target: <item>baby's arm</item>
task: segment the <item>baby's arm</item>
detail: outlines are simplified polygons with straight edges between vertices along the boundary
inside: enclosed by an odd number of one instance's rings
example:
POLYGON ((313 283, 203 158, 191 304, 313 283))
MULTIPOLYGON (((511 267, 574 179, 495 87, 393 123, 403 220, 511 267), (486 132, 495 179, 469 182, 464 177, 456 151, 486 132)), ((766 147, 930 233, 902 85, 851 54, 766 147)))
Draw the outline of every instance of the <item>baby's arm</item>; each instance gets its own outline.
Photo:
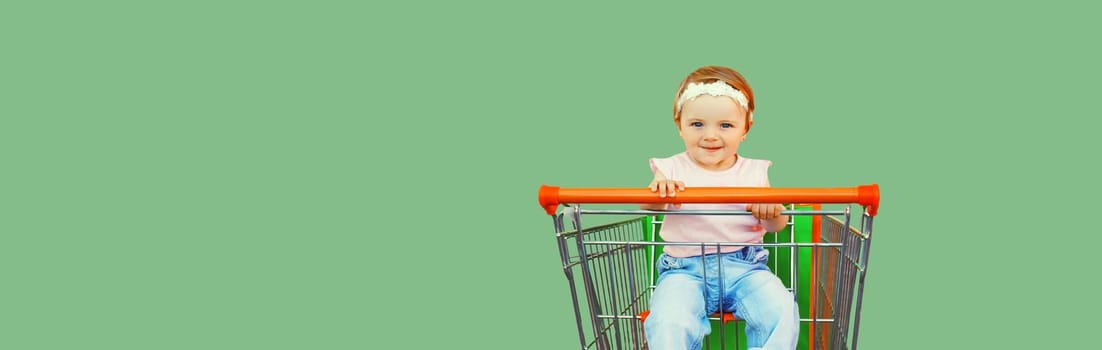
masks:
MULTIPOLYGON (((786 208, 780 204, 751 204, 749 208, 753 216, 761 221, 762 225, 766 232, 776 232, 782 230, 787 226, 788 220, 788 216, 779 214, 786 208)), ((767 174, 764 180, 763 187, 771 187, 767 174)))
MULTIPOLYGON (((685 187, 684 183, 680 181, 670 180, 666 178, 662 172, 657 169, 654 169, 654 178, 648 187, 649 187, 652 192, 657 192, 660 198, 671 197, 676 196, 676 191, 684 191, 685 187)), ((664 210, 667 208, 667 204, 659 203, 647 203, 640 205, 641 209, 648 210, 664 210)), ((680 204, 675 204, 674 207, 680 207, 680 204)))

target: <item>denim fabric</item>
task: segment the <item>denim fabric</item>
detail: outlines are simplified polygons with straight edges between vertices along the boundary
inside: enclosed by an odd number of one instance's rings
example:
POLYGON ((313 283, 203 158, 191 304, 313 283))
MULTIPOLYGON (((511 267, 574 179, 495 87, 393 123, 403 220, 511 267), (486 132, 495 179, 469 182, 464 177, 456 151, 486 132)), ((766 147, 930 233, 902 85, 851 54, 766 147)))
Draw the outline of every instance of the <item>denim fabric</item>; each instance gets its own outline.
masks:
POLYGON ((798 308, 793 295, 767 267, 768 251, 759 246, 748 246, 735 252, 683 258, 661 255, 657 262, 659 277, 651 301, 650 312, 644 325, 650 350, 688 349, 696 350, 701 348, 703 338, 711 332, 710 323, 706 317, 719 311, 732 312, 746 323, 746 338, 750 349, 783 350, 795 349, 799 332, 799 319, 798 308))

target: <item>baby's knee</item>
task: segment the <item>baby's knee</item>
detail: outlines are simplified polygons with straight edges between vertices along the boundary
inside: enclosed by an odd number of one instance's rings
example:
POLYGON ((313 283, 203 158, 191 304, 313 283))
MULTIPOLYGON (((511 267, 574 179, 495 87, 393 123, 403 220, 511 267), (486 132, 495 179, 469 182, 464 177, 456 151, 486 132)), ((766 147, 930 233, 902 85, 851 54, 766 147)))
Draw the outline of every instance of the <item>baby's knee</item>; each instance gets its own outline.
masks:
POLYGON ((776 297, 766 299, 761 306, 762 311, 760 316, 763 320, 765 324, 771 325, 788 324, 798 323, 798 307, 796 301, 791 298, 791 293, 786 297, 780 295, 776 297))
POLYGON ((655 334, 659 333, 670 334, 677 334, 693 338, 701 338, 709 333, 710 327, 703 316, 686 311, 680 312, 674 311, 658 313, 653 312, 649 314, 644 323, 644 327, 649 334, 655 334))
POLYGON ((794 318, 798 321, 798 306, 794 296, 779 280, 772 276, 765 276, 765 274, 759 274, 756 278, 760 279, 761 287, 755 290, 752 294, 743 300, 743 306, 754 310, 755 316, 761 320, 763 324, 774 325, 781 323, 792 323, 794 318))

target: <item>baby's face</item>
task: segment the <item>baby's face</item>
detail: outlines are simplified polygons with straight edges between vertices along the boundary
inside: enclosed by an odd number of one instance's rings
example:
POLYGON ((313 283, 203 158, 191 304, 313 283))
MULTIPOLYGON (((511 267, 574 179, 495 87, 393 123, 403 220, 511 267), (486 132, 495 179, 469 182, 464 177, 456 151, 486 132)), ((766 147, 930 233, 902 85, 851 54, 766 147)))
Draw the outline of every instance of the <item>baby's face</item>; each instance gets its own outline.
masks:
POLYGON ((705 169, 714 170, 722 170, 727 169, 734 165, 734 156, 747 131, 747 112, 731 98, 724 96, 701 95, 683 105, 679 126, 679 132, 685 143, 687 153, 692 160, 705 169))

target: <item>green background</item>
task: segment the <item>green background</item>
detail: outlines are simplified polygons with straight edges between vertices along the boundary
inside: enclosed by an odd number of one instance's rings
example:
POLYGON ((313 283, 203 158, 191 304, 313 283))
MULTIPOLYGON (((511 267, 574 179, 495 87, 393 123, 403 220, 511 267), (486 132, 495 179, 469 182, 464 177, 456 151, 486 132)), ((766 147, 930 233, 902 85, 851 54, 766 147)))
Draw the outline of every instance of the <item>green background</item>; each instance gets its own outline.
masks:
POLYGON ((1098 311, 1096 273, 1095 166, 1098 84, 1098 9, 1066 2, 926 2, 744 3, 732 1, 646 5, 635 2, 468 2, 214 1, 165 4, 137 1, 33 3, 0 3, 0 349, 191 349, 572 348, 577 339, 549 219, 535 203, 538 186, 644 186, 649 180, 647 157, 673 155, 683 148, 669 117, 674 91, 684 75, 704 64, 728 65, 745 73, 757 97, 756 123, 740 153, 773 161, 773 186, 834 187, 879 183, 883 196, 870 258, 860 346, 865 349, 1090 347, 1098 311))

